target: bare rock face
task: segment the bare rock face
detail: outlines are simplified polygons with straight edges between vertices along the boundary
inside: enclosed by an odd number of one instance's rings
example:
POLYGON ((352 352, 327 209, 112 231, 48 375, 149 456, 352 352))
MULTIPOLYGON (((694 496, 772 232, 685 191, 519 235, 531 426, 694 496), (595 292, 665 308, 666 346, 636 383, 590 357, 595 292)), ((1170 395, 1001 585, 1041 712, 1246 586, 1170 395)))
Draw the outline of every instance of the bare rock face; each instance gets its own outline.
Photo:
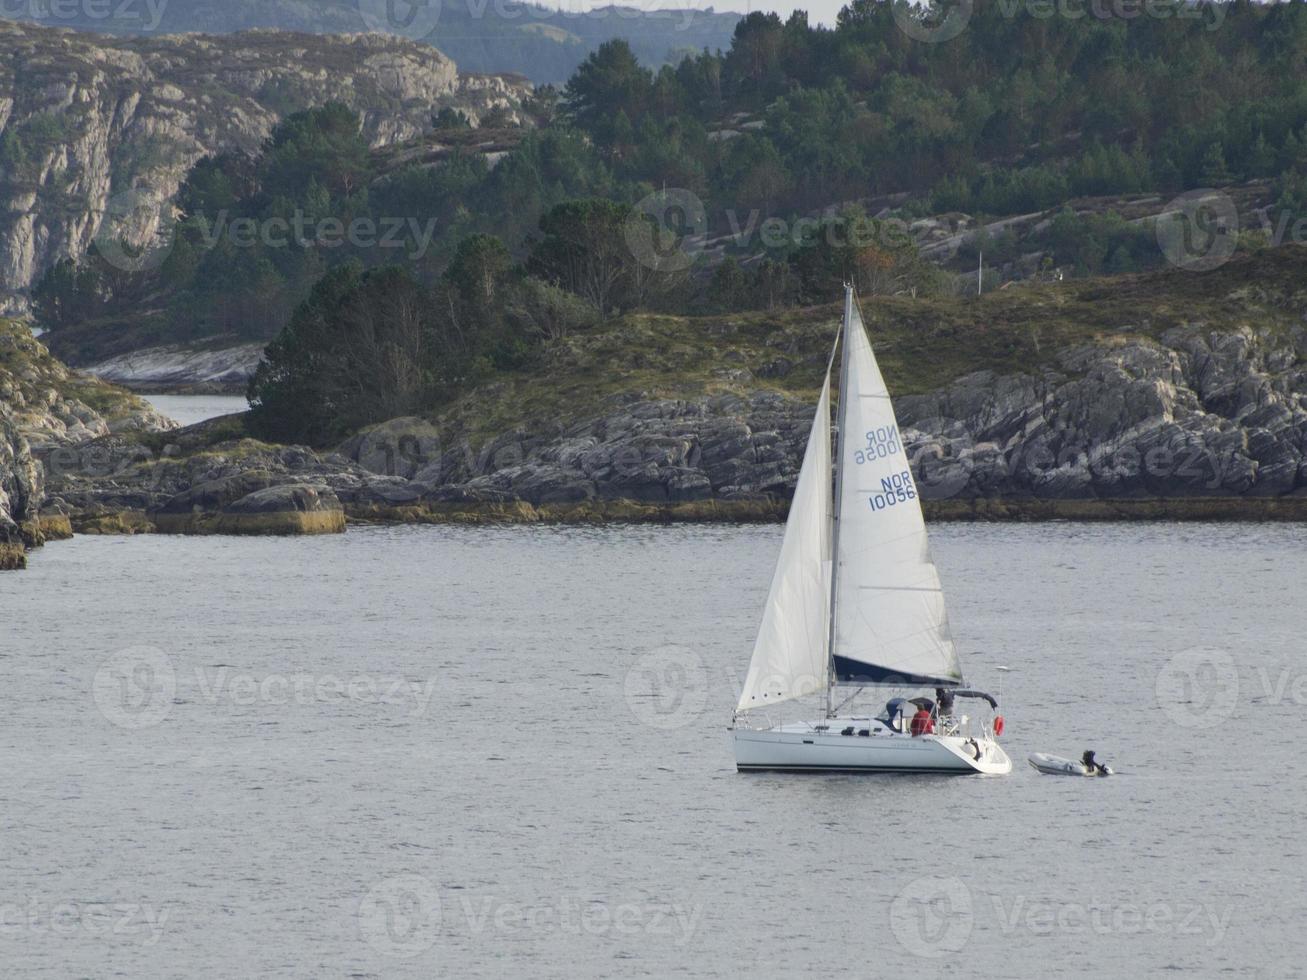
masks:
POLYGON ((40 543, 40 508, 43 497, 43 474, 40 466, 33 457, 28 444, 9 411, 0 403, 0 571, 25 567, 27 548, 40 543))
POLYGON ((365 34, 328 36, 259 31, 223 36, 185 35, 139 38, 117 38, 0 21, 0 216, 0 312, 25 309, 27 291, 61 255, 80 258, 107 220, 116 236, 143 245, 157 232, 162 211, 198 158, 229 149, 255 150, 285 113, 336 101, 356 109, 374 147, 409 139, 429 129, 432 113, 444 105, 459 108, 475 121, 494 107, 515 112, 531 86, 521 81, 460 76, 453 62, 433 48, 392 37, 365 34))
MULTIPOLYGON (((399 418, 362 430, 330 453, 237 439, 217 444, 198 427, 180 432, 160 456, 132 439, 110 436, 69 452, 83 464, 54 468, 47 493, 51 507, 70 515, 77 529, 300 534, 341 530, 345 517, 407 520, 452 514, 618 514, 622 513, 778 516, 778 503, 792 495, 812 421, 813 405, 770 391, 667 400, 632 391, 612 396, 608 409, 592 419, 542 421, 540 429, 506 431, 475 447, 419 418, 399 418)), ((1289 338, 1243 330, 1218 332, 1189 328, 1168 333, 1161 341, 1130 339, 1069 347, 1038 374, 972 373, 933 393, 897 398, 898 420, 920 490, 926 500, 995 501, 1170 500, 1307 497, 1307 331, 1289 338)), ((229 421, 204 423, 226 433, 229 421)))
POLYGON ((1064 499, 1219 496, 1277 496, 1307 493, 1307 373, 1303 336, 1284 340, 1249 330, 1222 333, 1192 328, 1169 331, 1159 344, 1135 340, 1109 346, 1085 345, 1061 352, 1060 370, 1003 378, 981 373, 962 378, 940 392, 898 401, 899 420, 913 453, 922 495, 938 499, 1004 495, 1064 499))
MULTIPOLYGON (((1173 330, 1159 343, 1140 339, 1072 347, 1061 352, 1056 366, 1035 374, 973 373, 934 393, 896 399, 897 414, 920 490, 926 499, 1033 498, 1057 500, 1307 495, 1307 330, 1288 340, 1250 331, 1212 332, 1193 328, 1173 330)), ((524 501, 534 504, 621 500, 669 504, 710 499, 733 500, 792 494, 811 422, 812 407, 768 391, 746 399, 730 395, 691 401, 647 400, 633 394, 615 397, 613 411, 559 433, 508 432, 480 450, 401 438, 413 428, 389 423, 341 448, 365 469, 418 482, 426 500, 451 503, 524 501)))
POLYGON ((245 470, 225 479, 214 480, 177 495, 149 515, 157 530, 175 533, 208 533, 272 535, 339 533, 345 530, 345 515, 340 501, 326 485, 303 482, 287 482, 287 477, 264 470, 245 470))
POLYGON ((155 411, 146 401, 99 380, 80 374, 56 360, 22 323, 0 319, 0 403, 9 410, 14 424, 39 455, 56 447, 76 445, 105 436, 124 433, 160 431, 176 427, 176 423, 155 411))
POLYGON ((26 550, 39 545, 48 537, 66 536, 72 532, 66 517, 60 510, 44 511, 49 474, 42 457, 98 439, 171 429, 176 423, 159 415, 144 400, 105 383, 70 370, 52 357, 23 324, 0 319, 0 569, 24 567, 26 550))
POLYGON ((85 373, 136 390, 155 392, 178 391, 195 393, 218 392, 244 392, 263 357, 264 344, 254 343, 218 349, 198 349, 177 345, 147 348, 115 356, 80 369, 85 373))

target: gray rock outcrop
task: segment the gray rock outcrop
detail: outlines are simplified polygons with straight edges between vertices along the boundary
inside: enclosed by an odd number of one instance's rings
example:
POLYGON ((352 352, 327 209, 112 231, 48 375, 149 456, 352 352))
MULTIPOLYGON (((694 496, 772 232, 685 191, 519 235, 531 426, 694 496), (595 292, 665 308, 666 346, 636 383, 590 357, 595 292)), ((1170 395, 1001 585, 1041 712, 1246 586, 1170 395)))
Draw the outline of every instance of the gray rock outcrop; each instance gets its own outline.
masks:
POLYGON ((337 100, 359 112, 365 134, 375 147, 409 139, 429 129, 432 112, 443 106, 457 107, 474 120, 496 107, 515 113, 530 86, 522 80, 461 76, 452 61, 433 48, 394 37, 367 34, 328 36, 259 31, 223 36, 189 35, 117 38, 0 20, 0 148, 0 203, 0 312, 24 310, 27 290, 63 255, 80 258, 108 220, 115 234, 139 246, 157 233, 162 211, 193 164, 203 156, 234 148, 254 152, 284 113, 337 100))
MULTIPOLYGON (((767 389, 749 394, 661 400, 630 391, 610 397, 608 409, 588 420, 503 432, 479 446, 444 436, 434 423, 418 418, 395 419, 362 431, 330 453, 244 440, 213 444, 202 427, 181 431, 159 457, 130 439, 108 437, 82 448, 82 465, 58 467, 48 492, 52 506, 100 529, 120 529, 113 515, 132 513, 142 529, 200 532, 220 529, 251 533, 305 533, 343 528, 344 517, 417 520, 470 514, 654 518, 774 517, 793 490, 814 411, 809 403, 767 389)), ((1068 347, 1040 371, 1023 374, 972 373, 935 392, 896 399, 900 426, 923 498, 936 501, 1095 501, 1307 498, 1307 330, 1284 336, 1242 330, 1218 332, 1189 328, 1170 331, 1159 342, 1132 338, 1068 347)))
POLYGON ((40 509, 43 498, 43 471, 31 453, 28 443, 8 409, 0 402, 0 570, 24 567, 26 549, 40 542, 40 509))
POLYGON ((264 344, 256 343, 216 349, 173 346, 146 348, 117 356, 80 369, 85 373, 131 389, 157 393, 165 391, 244 393, 263 356, 264 344))
MULTIPOLYGON (((975 373, 931 394, 896 398, 898 417, 922 494, 929 500, 998 497, 1057 499, 1279 496, 1307 493, 1307 329, 1283 339, 1250 331, 1212 332, 1192 328, 1171 331, 1158 343, 1140 339, 1074 346, 1059 353, 1056 366, 1031 374, 975 373)), ((730 395, 692 400, 650 400, 631 393, 614 397, 611 411, 558 432, 506 432, 483 447, 441 443, 429 423, 399 419, 349 440, 340 450, 363 469, 417 484, 424 499, 445 503, 524 501, 538 505, 621 499, 661 505, 708 499, 727 500, 791 494, 811 422, 812 407, 768 390, 746 399, 730 395)))
POLYGON ((70 369, 53 357, 42 343, 34 338, 27 327, 14 321, 0 320, 0 402, 12 415, 14 424, 39 454, 57 447, 78 445, 101 437, 132 432, 152 432, 175 428, 177 424, 154 410, 146 401, 100 381, 70 369))
POLYGON ((1035 375, 996 376, 986 372, 963 377, 940 392, 898 400, 899 419, 911 449, 923 495, 934 498, 1020 496, 1059 499, 1219 496, 1280 496, 1307 491, 1307 330, 1282 339, 1246 330, 1215 334, 1192 328, 1167 332, 1159 345, 1137 339, 1110 345, 1082 345, 1061 352, 1058 367, 1035 375))

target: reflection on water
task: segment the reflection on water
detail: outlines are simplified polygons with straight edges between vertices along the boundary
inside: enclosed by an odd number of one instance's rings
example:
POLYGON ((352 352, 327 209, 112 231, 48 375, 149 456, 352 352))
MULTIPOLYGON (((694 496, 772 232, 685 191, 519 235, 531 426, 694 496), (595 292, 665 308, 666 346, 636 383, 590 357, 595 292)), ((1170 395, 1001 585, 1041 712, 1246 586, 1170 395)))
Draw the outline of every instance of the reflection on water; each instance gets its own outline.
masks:
POLYGON ((12 976, 173 975, 539 976, 541 963, 567 963, 567 976, 726 977, 962 975, 1007 977, 1295 974, 1306 907, 1302 813, 1307 803, 1298 738, 1304 699, 1300 595, 1307 559, 1296 525, 937 525, 932 537, 969 683, 1000 693, 1015 772, 1003 778, 737 775, 725 730, 749 656, 780 541, 780 527, 364 528, 317 539, 82 537, 35 552, 29 571, 0 577, 6 707, 0 715, 0 960, 12 976), (1024 761, 1036 750, 1075 757, 1086 747, 1123 774, 1102 781, 1039 776, 1024 761))

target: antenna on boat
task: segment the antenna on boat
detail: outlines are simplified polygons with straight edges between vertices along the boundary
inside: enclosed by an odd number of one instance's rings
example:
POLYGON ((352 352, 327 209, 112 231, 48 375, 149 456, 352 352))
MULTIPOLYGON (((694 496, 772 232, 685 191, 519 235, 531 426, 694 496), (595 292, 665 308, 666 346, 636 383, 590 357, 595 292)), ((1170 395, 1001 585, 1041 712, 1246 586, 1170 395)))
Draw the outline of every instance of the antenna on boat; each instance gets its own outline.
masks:
POLYGON ((1011 667, 1003 665, 999 665, 994 668, 999 673, 998 698, 999 704, 1003 703, 1003 674, 1013 671, 1011 667))

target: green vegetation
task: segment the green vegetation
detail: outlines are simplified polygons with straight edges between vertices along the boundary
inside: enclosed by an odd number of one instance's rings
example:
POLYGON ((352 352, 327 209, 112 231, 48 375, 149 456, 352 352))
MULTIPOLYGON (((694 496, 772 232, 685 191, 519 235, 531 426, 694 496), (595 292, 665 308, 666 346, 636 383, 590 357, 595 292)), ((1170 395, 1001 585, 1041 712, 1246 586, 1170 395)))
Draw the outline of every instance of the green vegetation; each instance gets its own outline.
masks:
MULTIPOLYGON (((1288 246, 1234 259, 1220 269, 1201 275, 1175 270, 1042 284, 975 297, 879 297, 861 304, 887 383, 896 396, 929 392, 971 372, 1027 373, 1058 365, 1058 352, 1075 343, 1159 338, 1172 328, 1194 326, 1219 332, 1250 328, 1287 336, 1300 327, 1301 310, 1307 305, 1307 247, 1288 246)), ((650 398, 689 399, 718 394, 748 395, 761 388, 816 401, 840 313, 838 304, 792 310, 692 317, 634 313, 572 335, 542 351, 537 364, 461 394, 428 413, 452 439, 466 439, 475 452, 505 431, 557 431, 612 410, 613 396, 634 391, 650 398)))
MULTIPOLYGON (((990 217, 1057 210, 1021 241, 1009 232, 963 240, 958 260, 1015 261, 1031 250, 1070 277, 1136 273, 1161 266, 1162 256, 1150 225, 1073 206, 1084 195, 1157 194, 1262 178, 1281 214, 1307 214, 1307 4, 1150 5, 1151 15, 1134 18, 1038 16, 1022 4, 977 3, 962 34, 938 45, 913 40, 898 21, 919 15, 880 0, 853 0, 833 30, 810 27, 805 15, 752 14, 739 22, 729 51, 688 53, 678 64, 650 68, 625 41, 606 42, 584 60, 561 91, 542 86, 527 108, 536 128, 468 130, 468 119, 451 110, 433 114, 434 138, 453 149, 436 164, 393 152, 369 154, 352 113, 337 105, 289 116, 254 159, 233 155, 200 162, 178 196, 182 215, 163 264, 146 274, 125 274, 93 255, 87 264, 59 264, 34 293, 40 317, 57 335, 129 321, 134 335, 179 341, 222 335, 275 340, 251 391, 260 435, 321 443, 387 415, 438 411, 492 378, 510 383, 585 344, 616 342, 608 369, 589 380, 590 391, 639 380, 639 364, 674 357, 692 380, 710 340, 660 335, 681 317, 764 310, 740 323, 777 324, 793 307, 825 302, 849 279, 902 325, 886 337, 891 365, 897 350, 939 358, 941 338, 958 337, 960 361, 975 367, 1027 362, 1088 325, 1138 318, 1117 303, 1130 286, 1102 290, 1092 317, 1063 322, 1064 293, 1038 284, 970 306, 955 297, 955 278, 922 258, 900 224, 868 215, 867 203, 894 193, 898 217, 957 211, 990 217), (1000 330, 1008 302, 1019 320, 1045 302, 1038 326, 1000 330), (477 150, 478 141, 508 147, 494 167, 477 150), (705 238, 726 246, 698 253, 705 238)), ((1266 244, 1252 234, 1244 250, 1266 244)))

